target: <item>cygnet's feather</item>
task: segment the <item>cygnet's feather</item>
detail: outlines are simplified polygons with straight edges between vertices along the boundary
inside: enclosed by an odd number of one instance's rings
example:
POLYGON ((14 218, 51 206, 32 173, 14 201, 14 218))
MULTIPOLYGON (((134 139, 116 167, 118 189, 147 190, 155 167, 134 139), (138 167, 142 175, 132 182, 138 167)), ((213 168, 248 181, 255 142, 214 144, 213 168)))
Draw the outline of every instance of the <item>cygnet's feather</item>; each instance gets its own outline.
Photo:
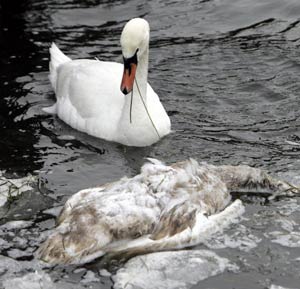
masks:
POLYGON ((246 188, 255 189, 279 190, 294 189, 289 184, 272 178, 262 170, 245 166, 212 166, 204 163, 200 164, 193 159, 173 164, 169 166, 155 159, 151 159, 141 168, 141 173, 131 178, 123 178, 118 181, 98 187, 83 190, 72 196, 66 203, 58 219, 58 223, 52 234, 41 246, 38 253, 40 258, 50 263, 82 263, 90 261, 107 253, 126 252, 140 252, 181 248, 197 244, 207 237, 234 221, 244 210, 239 199, 229 206, 231 199, 230 192, 246 188))

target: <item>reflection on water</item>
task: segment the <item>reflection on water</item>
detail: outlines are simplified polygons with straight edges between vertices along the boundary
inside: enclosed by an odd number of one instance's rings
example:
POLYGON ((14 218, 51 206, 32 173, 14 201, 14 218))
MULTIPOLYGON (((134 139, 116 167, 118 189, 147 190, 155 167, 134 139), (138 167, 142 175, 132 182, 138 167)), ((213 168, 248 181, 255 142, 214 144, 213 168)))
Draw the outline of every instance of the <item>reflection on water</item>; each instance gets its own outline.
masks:
MULTIPOLYGON (((0 168, 21 176, 30 173, 38 174, 45 194, 44 202, 49 207, 62 205, 68 196, 82 188, 113 180, 122 176, 135 174, 147 156, 160 158, 169 162, 192 156, 213 163, 248 164, 265 168, 272 172, 284 173, 289 179, 296 179, 299 169, 300 142, 299 127, 300 85, 299 26, 300 4, 298 0, 282 1, 278 0, 232 1, 228 0, 180 1, 172 0, 130 1, 28 0, 21 3, 11 1, 0 8, 0 90, 0 168), (74 58, 87 57, 97 57, 103 60, 121 61, 119 39, 121 30, 126 20, 137 16, 145 17, 151 24, 150 61, 149 80, 159 95, 171 118, 174 133, 149 148, 128 148, 91 137, 72 129, 55 117, 46 115, 41 111, 42 107, 51 105, 55 100, 47 77, 48 63, 48 46, 54 40, 66 54, 74 58)), ((245 241, 250 250, 241 250, 236 246, 228 246, 232 239, 226 235, 216 241, 220 253, 229 260, 239 263, 241 274, 226 273, 199 283, 208 288, 233 288, 232 283, 223 281, 229 279, 234 280, 237 288, 265 288, 267 279, 273 279, 278 284, 294 287, 299 283, 299 276, 291 273, 299 269, 299 263, 286 263, 284 270, 277 269, 293 255, 300 255, 300 250, 280 247, 277 243, 270 243, 272 232, 281 231, 274 222, 274 216, 265 212, 278 212, 287 200, 282 200, 268 204, 251 199, 247 201, 246 216, 249 220, 244 220, 242 226, 235 228, 241 247, 245 241), (260 222, 253 220, 254 214, 260 222)), ((50 220, 50 224, 36 224, 37 233, 54 225, 52 215, 37 214, 39 203, 34 203, 32 221, 50 220)), ((299 211, 294 211, 295 222, 299 222, 299 211)))

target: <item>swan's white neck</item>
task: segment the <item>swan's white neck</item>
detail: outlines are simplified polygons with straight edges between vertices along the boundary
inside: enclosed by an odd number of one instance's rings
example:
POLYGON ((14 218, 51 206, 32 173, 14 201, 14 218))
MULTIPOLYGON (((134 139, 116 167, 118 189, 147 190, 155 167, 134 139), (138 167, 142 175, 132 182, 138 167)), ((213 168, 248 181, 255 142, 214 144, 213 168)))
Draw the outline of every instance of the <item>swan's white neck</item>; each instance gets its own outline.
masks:
POLYGON ((128 122, 130 114, 131 98, 132 96, 131 118, 132 124, 137 123, 142 121, 146 118, 149 118, 147 114, 146 110, 143 103, 147 104, 147 88, 148 66, 149 53, 148 46, 140 56, 138 62, 136 74, 133 88, 132 92, 125 96, 125 104, 123 109, 123 113, 122 115, 123 121, 128 122), (142 102, 141 96, 144 100, 142 102))
POLYGON ((139 98, 139 92, 143 97, 144 101, 148 100, 147 99, 147 85, 148 69, 149 51, 148 47, 147 47, 142 55, 140 55, 136 73, 135 81, 133 89, 133 94, 134 98, 139 98))
POLYGON ((151 95, 147 95, 147 83, 148 67, 149 51, 148 53, 148 46, 140 56, 138 60, 137 71, 136 70, 135 80, 132 92, 123 97, 126 97, 119 124, 119 133, 123 143, 127 143, 127 145, 133 145, 133 140, 135 140, 134 145, 139 146, 143 146, 151 144, 159 139, 158 133, 156 130, 157 128, 153 126, 151 119, 151 110, 149 110, 149 104, 151 101, 151 95), (140 136, 140 143, 136 141, 137 136, 140 136), (145 105, 148 109, 146 111, 145 105), (131 118, 130 115, 130 109, 131 111, 131 118), (132 103, 130 102, 132 97, 132 103), (150 115, 149 118, 148 111, 150 115))

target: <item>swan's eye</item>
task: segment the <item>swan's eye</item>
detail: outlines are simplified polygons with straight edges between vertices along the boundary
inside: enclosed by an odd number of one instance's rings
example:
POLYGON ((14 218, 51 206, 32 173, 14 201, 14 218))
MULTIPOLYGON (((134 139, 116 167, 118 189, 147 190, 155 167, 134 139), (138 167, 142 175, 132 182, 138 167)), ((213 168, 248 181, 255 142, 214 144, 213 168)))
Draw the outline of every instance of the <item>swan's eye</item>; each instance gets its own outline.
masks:
POLYGON ((138 49, 137 49, 135 54, 132 57, 128 58, 123 57, 124 66, 125 70, 128 70, 130 76, 131 73, 132 65, 135 65, 136 66, 138 62, 137 55, 137 53, 138 49))

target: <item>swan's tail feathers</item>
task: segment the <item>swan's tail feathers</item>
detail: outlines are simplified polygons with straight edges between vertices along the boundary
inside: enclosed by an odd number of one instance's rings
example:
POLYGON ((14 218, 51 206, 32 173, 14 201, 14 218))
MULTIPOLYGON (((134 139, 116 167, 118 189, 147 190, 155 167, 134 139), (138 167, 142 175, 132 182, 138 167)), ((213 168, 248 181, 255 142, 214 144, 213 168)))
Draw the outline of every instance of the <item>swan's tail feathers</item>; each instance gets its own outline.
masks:
POLYGON ((53 264, 62 263, 68 263, 69 257, 68 259, 65 253, 63 241, 63 237, 61 234, 57 234, 48 238, 40 247, 37 252, 37 255, 39 259, 45 262, 53 264))
POLYGON ((50 73, 49 78, 51 83, 54 90, 55 91, 56 90, 57 72, 58 69, 61 64, 71 61, 71 58, 67 57, 56 45, 57 44, 53 43, 52 44, 49 50, 50 54, 50 60, 49 67, 50 73))
POLYGON ((57 104, 55 103, 54 105, 47 107, 42 108, 43 111, 48 114, 57 114, 57 104))
POLYGON ((53 264, 81 264, 89 262, 105 254, 105 252, 101 250, 101 244, 95 240, 87 238, 82 236, 76 232, 77 237, 73 234, 65 234, 57 232, 50 236, 39 248, 37 252, 37 257, 41 260, 48 263, 53 264), (79 241, 80 237, 83 240, 79 241))
POLYGON ((105 254, 104 249, 112 240, 112 236, 105 226, 101 223, 96 222, 95 224, 86 223, 90 215, 88 211, 86 214, 77 216, 78 215, 72 216, 74 220, 69 220, 57 227, 44 243, 40 247, 37 252, 37 257, 45 262, 53 264, 81 264, 89 262, 105 254))

